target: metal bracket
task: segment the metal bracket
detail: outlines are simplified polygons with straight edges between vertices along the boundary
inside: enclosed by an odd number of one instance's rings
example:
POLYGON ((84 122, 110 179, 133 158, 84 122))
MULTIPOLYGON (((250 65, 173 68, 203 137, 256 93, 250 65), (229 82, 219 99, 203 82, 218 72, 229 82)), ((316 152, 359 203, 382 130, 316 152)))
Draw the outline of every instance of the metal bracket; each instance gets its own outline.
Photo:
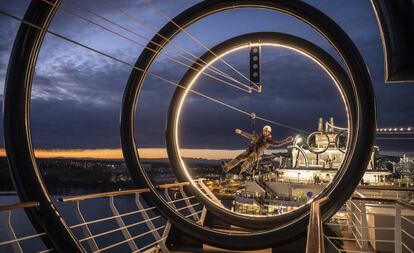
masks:
POLYGON ((261 48, 260 44, 251 44, 250 47, 250 90, 254 89, 252 88, 257 88, 260 93, 262 89, 261 80, 261 48))

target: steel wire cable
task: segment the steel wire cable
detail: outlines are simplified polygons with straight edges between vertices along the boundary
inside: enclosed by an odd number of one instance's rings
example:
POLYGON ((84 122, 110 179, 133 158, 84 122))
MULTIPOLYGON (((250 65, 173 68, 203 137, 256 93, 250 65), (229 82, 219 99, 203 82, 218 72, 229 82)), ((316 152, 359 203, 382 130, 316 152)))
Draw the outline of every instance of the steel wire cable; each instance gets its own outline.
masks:
POLYGON ((103 232, 79 239, 79 242, 83 242, 91 239, 95 239, 106 235, 111 234, 115 232, 131 228, 132 227, 136 227, 139 225, 149 222, 151 222, 158 219, 163 218, 163 217, 159 215, 154 217, 147 219, 149 220, 143 220, 138 222, 123 226, 118 227, 118 228, 103 232))
POLYGON ((284 124, 267 119, 260 116, 256 116, 254 117, 265 122, 272 124, 277 125, 281 127, 288 128, 292 130, 298 131, 306 134, 311 134, 309 133, 311 132, 300 129, 289 126, 284 124))
POLYGON ((38 233, 40 234, 35 234, 31 235, 18 238, 6 241, 0 242, 0 246, 6 245, 12 243, 18 242, 30 239, 38 237, 46 236, 48 234, 44 233, 38 233))
POLYGON ((25 20, 7 12, 0 10, 0 14, 7 16, 18 21, 34 28, 48 33, 54 36, 74 44, 98 54, 113 60, 117 62, 128 66, 136 70, 141 72, 152 76, 158 79, 182 89, 187 90, 192 93, 202 97, 233 110, 250 117, 254 117, 253 116, 260 120, 276 125, 287 128, 293 130, 308 133, 308 131, 289 126, 275 121, 270 120, 260 116, 257 116, 256 113, 250 113, 237 107, 228 104, 222 101, 209 96, 197 91, 188 88, 176 82, 172 81, 157 74, 143 69, 136 66, 135 65, 104 52, 98 50, 89 46, 85 45, 66 36, 60 34, 49 29, 45 29, 35 24, 29 22, 25 20))
MULTIPOLYGON (((151 44, 155 45, 159 47, 163 46, 153 41, 149 38, 145 36, 115 22, 91 10, 86 8, 78 3, 71 0, 63 0, 78 8, 113 25, 121 29, 137 36, 145 40, 151 44)), ((213 72, 229 80, 241 85, 246 88, 251 89, 251 87, 239 81, 220 70, 213 66, 208 66, 208 70, 213 72)), ((196 60, 191 59, 181 54, 175 55, 182 58, 188 61, 201 67, 206 67, 201 63, 207 64, 203 60, 202 63, 197 62, 198 57, 193 54, 187 50, 184 49, 177 44, 174 44, 180 49, 191 55, 192 57, 196 58, 196 60)), ((192 67, 185 64, 181 62, 178 63, 176 59, 172 59, 166 55, 159 53, 160 55, 164 55, 164 57, 168 57, 171 60, 177 63, 193 69, 192 67)), ((141 46, 155 53, 158 53, 154 49, 150 48, 143 44, 135 41, 137 43, 141 46)), ((87 19, 83 17, 80 17, 79 14, 75 14, 72 12, 71 14, 83 19, 88 22, 94 22, 87 19)), ((45 2, 52 5, 53 3, 42 0, 45 2)), ((60 7, 64 10, 66 8, 60 7)), ((245 91, 247 90, 242 90, 245 91)))
MULTIPOLYGON (((167 42, 168 42, 175 47, 181 50, 187 54, 194 58, 195 59, 190 59, 185 56, 178 54, 177 56, 187 60, 191 62, 193 62, 196 60, 200 60, 202 64, 208 65, 207 64, 207 62, 206 62, 195 55, 190 51, 184 48, 177 43, 173 40, 169 38, 158 32, 158 29, 153 26, 151 27, 153 28, 147 28, 150 26, 134 16, 131 15, 115 4, 114 4, 112 0, 101 0, 104 2, 110 7, 124 15, 130 19, 134 22, 150 31, 155 33, 155 34, 163 39, 167 42)), ((213 69, 218 72, 225 77, 238 83, 244 86, 246 85, 237 80, 231 76, 212 65, 207 68, 207 70, 209 70, 213 69)), ((250 89, 257 91, 260 91, 252 87, 248 86, 246 86, 250 89)))
MULTIPOLYGON (((146 49, 155 53, 159 53, 157 51, 153 49, 146 46, 146 45, 119 33, 112 30, 89 19, 66 8, 62 7, 59 8, 63 10, 63 11, 67 13, 77 17, 83 20, 104 30, 122 38, 131 42, 146 49)), ((228 85, 232 87, 236 88, 245 92, 249 92, 249 91, 231 83, 209 74, 201 71, 191 66, 181 62, 165 54, 160 52, 159 54, 160 56, 169 60, 176 63, 194 70, 202 74, 207 76, 220 82, 228 85)), ((46 0, 42 0, 43 2, 53 6, 54 4, 46 0)), ((250 87, 244 84, 243 84, 244 86, 248 87, 250 87)))
MULTIPOLYGON (((106 251, 113 248, 128 242, 153 233, 160 230, 165 228, 166 226, 167 225, 162 225, 164 226, 161 226, 146 232, 132 237, 122 241, 112 244, 109 245, 96 251, 94 251, 94 253, 106 251)), ((146 247, 145 245, 144 249, 146 247)))
POLYGON ((235 68, 224 60, 219 57, 207 46, 193 35, 175 22, 158 7, 149 0, 146 0, 146 3, 155 10, 168 21, 170 22, 175 26, 181 31, 187 35, 188 37, 201 46, 209 52, 214 56, 216 57, 223 63, 230 68, 244 79, 248 81, 248 83, 252 81, 235 68))
MULTIPOLYGON (((150 207, 138 210, 125 213, 117 215, 106 217, 98 219, 80 223, 75 225, 70 226, 71 230, 72 229, 80 227, 87 225, 93 224, 110 220, 123 217, 133 215, 131 214, 136 214, 149 211, 156 209, 155 205, 154 207, 150 207)), ((168 201, 169 204, 191 199, 194 198, 195 198, 195 196, 191 196, 186 198, 182 198, 172 201, 168 201)))

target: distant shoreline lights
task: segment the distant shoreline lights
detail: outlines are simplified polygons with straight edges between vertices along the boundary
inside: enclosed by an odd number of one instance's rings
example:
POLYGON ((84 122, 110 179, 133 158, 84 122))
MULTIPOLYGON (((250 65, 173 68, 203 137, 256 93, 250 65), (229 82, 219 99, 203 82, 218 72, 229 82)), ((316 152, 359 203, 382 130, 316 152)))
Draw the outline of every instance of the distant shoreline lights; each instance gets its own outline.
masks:
MULTIPOLYGON (((122 150, 120 149, 36 149, 35 154, 36 158, 62 158, 85 159, 123 159, 122 150)), ((182 149, 183 158, 195 158, 216 160, 227 159, 231 159, 238 155, 242 150, 209 149, 208 149, 182 149)), ((143 148, 138 150, 141 159, 157 159, 168 158, 167 151, 163 148, 143 148)), ((6 154, 4 149, 0 149, 0 156, 5 158, 6 154)), ((273 150, 273 152, 283 151, 285 150, 273 150)))

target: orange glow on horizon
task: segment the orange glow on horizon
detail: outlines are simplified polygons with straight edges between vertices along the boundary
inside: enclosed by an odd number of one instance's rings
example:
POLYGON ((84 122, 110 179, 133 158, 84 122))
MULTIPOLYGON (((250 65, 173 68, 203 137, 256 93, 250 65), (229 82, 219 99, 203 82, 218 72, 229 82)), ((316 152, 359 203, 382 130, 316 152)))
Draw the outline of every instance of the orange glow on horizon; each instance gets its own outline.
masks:
MULTIPOLYGON (((122 150, 120 149, 36 149, 35 154, 36 158, 74 158, 81 159, 79 158, 108 159, 123 159, 122 150)), ((193 158, 212 159, 216 160, 225 159, 229 159, 233 158, 242 152, 244 150, 227 150, 205 149, 181 149, 181 153, 183 157, 188 158, 193 158)), ((168 158, 167 154, 166 149, 162 148, 143 148, 138 150, 140 157, 145 159, 156 158, 168 158)), ((5 150, 0 148, 0 156, 6 156, 5 150)))

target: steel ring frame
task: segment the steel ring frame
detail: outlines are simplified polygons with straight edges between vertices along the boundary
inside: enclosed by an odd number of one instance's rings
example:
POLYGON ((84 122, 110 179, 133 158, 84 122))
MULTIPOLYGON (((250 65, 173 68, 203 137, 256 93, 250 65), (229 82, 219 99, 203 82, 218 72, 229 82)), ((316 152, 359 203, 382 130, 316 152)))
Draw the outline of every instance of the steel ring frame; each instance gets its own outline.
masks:
MULTIPOLYGON (((375 98, 368 70, 358 50, 346 33, 332 20, 319 10, 301 1, 291 0, 232 0, 208 0, 195 5, 180 14, 162 28, 159 32, 162 36, 156 35, 147 46, 153 50, 145 49, 136 62, 135 66, 141 69, 148 70, 154 60, 165 45, 181 31, 179 27, 185 28, 202 18, 221 11, 244 8, 257 8, 278 11, 297 18, 308 24, 326 38, 338 53, 344 62, 349 72, 352 89, 356 96, 350 104, 355 106, 349 114, 354 116, 350 120, 350 144, 343 165, 346 169, 337 173, 335 180, 325 191, 332 197, 322 208, 323 219, 326 219, 335 213, 350 196, 362 177, 369 160, 371 147, 373 143, 376 120, 375 98), (345 189, 340 187, 346 185, 345 189)), ((259 231, 248 234, 232 234, 207 228, 183 218, 179 213, 171 208, 157 191, 142 167, 138 153, 134 135, 134 121, 138 98, 146 75, 142 72, 135 69, 132 71, 125 90, 121 118, 121 139, 123 152, 128 169, 135 184, 140 187, 149 187, 151 191, 149 197, 163 215, 169 218, 172 223, 184 233, 196 239, 218 247, 237 249, 256 249, 278 244, 291 240, 300 235, 304 232, 308 223, 308 210, 299 215, 295 219, 287 221, 279 226, 265 231, 259 231)))
MULTIPOLYGON (((273 32, 258 32, 239 36, 223 42, 211 49, 214 54, 207 52, 186 72, 180 82, 181 87, 177 87, 171 100, 168 113, 166 137, 168 154, 173 169, 178 178, 183 181, 191 181, 190 188, 192 192, 207 208, 211 212, 225 221, 235 225, 255 229, 260 229, 271 228, 276 225, 280 225, 289 220, 296 218, 306 210, 310 206, 305 206, 294 211, 280 215, 274 216, 266 216, 248 215, 235 213, 223 208, 216 204, 200 191, 190 176, 184 163, 181 158, 178 137, 178 133, 180 113, 184 101, 189 90, 206 67, 201 67, 203 62, 209 65, 222 56, 242 48, 246 48, 252 44, 257 44, 278 47, 284 47, 298 52, 308 57, 319 64, 332 78, 344 99, 343 103, 346 107, 348 111, 352 111, 350 104, 345 98, 353 96, 351 91, 350 82, 346 73, 334 59, 334 58, 315 45, 305 40, 298 37, 286 34, 273 32)), ((307 164, 307 157, 303 149, 296 145, 290 147, 297 149, 299 153, 303 155, 307 164)))
POLYGON ((38 233, 46 232, 47 236, 41 237, 46 246, 59 252, 84 252, 83 248, 61 216, 50 197, 42 178, 34 156, 30 130, 30 104, 32 81, 38 55, 48 27, 60 5, 61 0, 50 0, 54 5, 48 4, 40 0, 32 0, 24 16, 23 20, 36 26, 27 25, 23 22, 20 26, 13 47, 7 72, 4 95, 4 132, 5 148, 14 185, 21 202, 39 202, 39 208, 30 208, 25 210, 31 222, 38 233))
POLYGON ((329 147, 330 143, 330 139, 328 135, 325 132, 319 131, 315 132, 314 132, 309 135, 308 136, 306 140, 306 143, 309 148, 309 151, 315 154, 321 154, 325 152, 329 147), (309 143, 312 135, 316 135, 317 134, 325 135, 328 141, 328 146, 327 144, 326 148, 321 149, 321 151, 315 151, 312 147, 311 149, 311 145, 309 143))

